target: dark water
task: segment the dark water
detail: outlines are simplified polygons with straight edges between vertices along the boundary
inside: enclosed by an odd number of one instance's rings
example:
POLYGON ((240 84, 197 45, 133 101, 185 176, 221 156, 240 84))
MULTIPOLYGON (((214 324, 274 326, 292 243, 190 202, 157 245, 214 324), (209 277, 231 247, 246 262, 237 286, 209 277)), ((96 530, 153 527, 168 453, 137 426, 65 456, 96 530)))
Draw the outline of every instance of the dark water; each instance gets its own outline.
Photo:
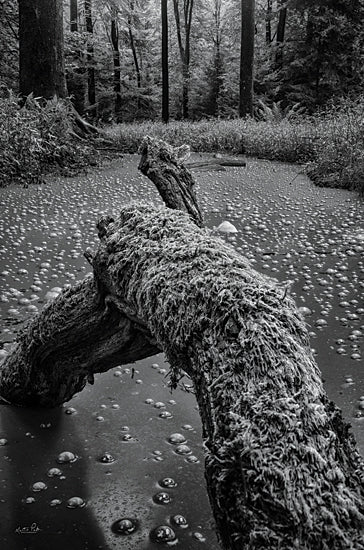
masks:
MULTIPOLYGON (((161 355, 132 365, 137 370, 132 378, 131 366, 120 367, 97 377, 95 382, 63 407, 52 411, 35 411, 2 406, 0 412, 0 548, 5 550, 100 549, 152 550, 164 546, 150 539, 152 530, 165 524, 167 536, 174 530, 176 538, 168 544, 184 550, 218 549, 204 484, 201 427, 193 394, 178 388, 172 395, 166 384, 167 367, 161 355), (135 532, 121 535, 113 524, 123 518, 132 520, 121 525, 135 532), (188 524, 180 520, 172 521, 175 515, 182 515, 188 524), (180 441, 190 449, 177 448, 180 441), (74 461, 58 463, 63 457, 74 461)), ((352 425, 362 453, 364 449, 364 367, 362 355, 364 324, 364 208, 355 195, 342 191, 317 189, 298 173, 297 167, 250 160, 247 167, 197 175, 199 200, 203 207, 207 225, 213 227, 228 219, 239 232, 225 237, 255 264, 256 268, 282 281, 282 296, 289 280, 298 305, 307 315, 312 341, 329 396, 337 402, 352 425)), ((161 202, 151 184, 136 172, 137 157, 128 157, 103 171, 77 179, 59 180, 40 187, 1 189, 0 254, 0 314, 1 318, 0 355, 8 353, 15 335, 22 325, 52 294, 84 277, 90 269, 82 254, 87 246, 96 247, 95 221, 101 212, 117 212, 119 206, 130 200, 161 202)))

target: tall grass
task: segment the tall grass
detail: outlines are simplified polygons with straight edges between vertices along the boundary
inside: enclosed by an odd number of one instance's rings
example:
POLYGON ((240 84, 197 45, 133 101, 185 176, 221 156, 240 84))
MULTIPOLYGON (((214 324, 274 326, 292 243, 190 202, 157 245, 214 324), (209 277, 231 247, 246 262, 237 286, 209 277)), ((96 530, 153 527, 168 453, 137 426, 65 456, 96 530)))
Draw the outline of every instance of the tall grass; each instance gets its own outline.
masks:
POLYGON ((123 124, 111 127, 107 131, 108 136, 114 140, 121 151, 131 153, 136 152, 145 134, 157 137, 177 146, 187 143, 195 152, 223 152, 233 154, 244 154, 260 158, 305 164, 309 175, 317 185, 338 187, 357 190, 364 194, 364 102, 357 102, 343 102, 315 116, 307 117, 300 114, 293 117, 269 117, 265 120, 212 120, 196 122, 172 122, 168 124, 149 122, 133 124, 123 124))

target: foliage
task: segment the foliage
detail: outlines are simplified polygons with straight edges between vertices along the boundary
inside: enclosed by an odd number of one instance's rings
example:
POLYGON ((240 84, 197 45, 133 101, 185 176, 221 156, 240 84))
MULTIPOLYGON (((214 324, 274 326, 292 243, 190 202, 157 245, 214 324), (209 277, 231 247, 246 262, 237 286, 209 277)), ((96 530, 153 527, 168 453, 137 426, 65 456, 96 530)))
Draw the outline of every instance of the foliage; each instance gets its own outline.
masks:
POLYGON ((185 143, 195 152, 225 152, 233 154, 241 153, 267 159, 307 164, 308 173, 317 184, 355 189, 364 193, 363 169, 364 159, 364 102, 359 100, 355 102, 343 101, 337 107, 333 106, 320 114, 309 116, 298 115, 299 108, 293 109, 292 116, 274 117, 259 121, 253 119, 243 120, 239 119, 229 120, 214 119, 196 122, 186 121, 167 124, 148 122, 133 124, 114 125, 107 130, 107 134, 115 141, 119 149, 124 152, 136 153, 144 136, 148 135, 162 139, 177 147, 185 143))
POLYGON ((10 93, 7 98, 0 100, 0 172, 2 176, 0 186, 5 186, 14 181, 21 182, 25 184, 40 182, 43 174, 51 170, 59 169, 63 172, 76 171, 85 167, 90 161, 94 162, 95 153, 91 146, 85 142, 80 143, 72 128, 73 114, 69 103, 55 100, 47 102, 43 105, 30 95, 23 106, 20 106, 18 98, 10 93))

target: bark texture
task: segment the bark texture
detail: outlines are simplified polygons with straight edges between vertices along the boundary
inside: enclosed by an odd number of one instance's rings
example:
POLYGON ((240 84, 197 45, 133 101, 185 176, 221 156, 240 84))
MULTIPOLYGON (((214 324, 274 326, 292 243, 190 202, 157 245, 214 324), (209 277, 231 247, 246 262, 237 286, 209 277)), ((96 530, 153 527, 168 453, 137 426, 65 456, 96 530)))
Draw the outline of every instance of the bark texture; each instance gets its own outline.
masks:
POLYGON ((62 98, 66 97, 66 89, 63 38, 63 2, 59 0, 19 0, 19 84, 20 94, 25 97, 32 93, 36 97, 40 97, 48 100, 54 97, 62 98))
MULTIPOLYGON (((123 207, 118 218, 102 217, 98 224, 100 244, 95 254, 86 254, 94 269, 94 279, 87 279, 49 304, 21 336, 16 349, 4 362, 0 374, 0 393, 9 401, 28 404, 50 404, 47 400, 60 402, 85 384, 88 374, 162 349, 171 365, 171 386, 175 386, 184 371, 192 378, 203 425, 207 487, 221 545, 224 550, 326 550, 363 549, 364 468, 353 438, 338 409, 326 396, 318 367, 311 352, 306 325, 294 302, 275 280, 255 271, 246 259, 223 241, 191 222, 191 214, 184 200, 174 200, 188 212, 132 203, 123 207)), ((184 197, 186 185, 176 186, 179 151, 149 138, 142 145, 142 164, 149 176, 162 181, 184 197), (171 165, 172 178, 165 166, 171 165), (156 166, 158 157, 163 167, 156 166)))

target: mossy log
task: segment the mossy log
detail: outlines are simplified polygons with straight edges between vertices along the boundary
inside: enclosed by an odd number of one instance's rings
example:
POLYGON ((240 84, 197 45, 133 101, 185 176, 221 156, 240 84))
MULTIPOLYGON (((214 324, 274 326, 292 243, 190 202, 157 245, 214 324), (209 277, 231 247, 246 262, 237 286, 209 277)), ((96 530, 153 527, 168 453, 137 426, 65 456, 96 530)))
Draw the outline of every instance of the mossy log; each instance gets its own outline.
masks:
MULTIPOLYGON (((192 378, 202 421, 207 486, 221 547, 225 550, 249 550, 266 548, 272 550, 363 550, 364 490, 364 466, 353 438, 337 407, 326 397, 319 370, 311 351, 306 326, 293 300, 275 281, 255 271, 246 259, 224 242, 191 221, 191 213, 148 205, 130 204, 122 208, 118 218, 102 217, 98 223, 100 244, 96 253, 86 255, 93 266, 94 276, 61 295, 32 321, 13 352, 4 362, 0 374, 0 392, 8 401, 20 404, 36 404, 45 405, 57 404, 82 388, 88 375, 160 350, 164 351, 171 366, 171 385, 175 386, 184 371, 192 378), (49 399, 45 398, 49 383, 49 399)), ((172 170, 178 180, 177 159, 172 170)))

